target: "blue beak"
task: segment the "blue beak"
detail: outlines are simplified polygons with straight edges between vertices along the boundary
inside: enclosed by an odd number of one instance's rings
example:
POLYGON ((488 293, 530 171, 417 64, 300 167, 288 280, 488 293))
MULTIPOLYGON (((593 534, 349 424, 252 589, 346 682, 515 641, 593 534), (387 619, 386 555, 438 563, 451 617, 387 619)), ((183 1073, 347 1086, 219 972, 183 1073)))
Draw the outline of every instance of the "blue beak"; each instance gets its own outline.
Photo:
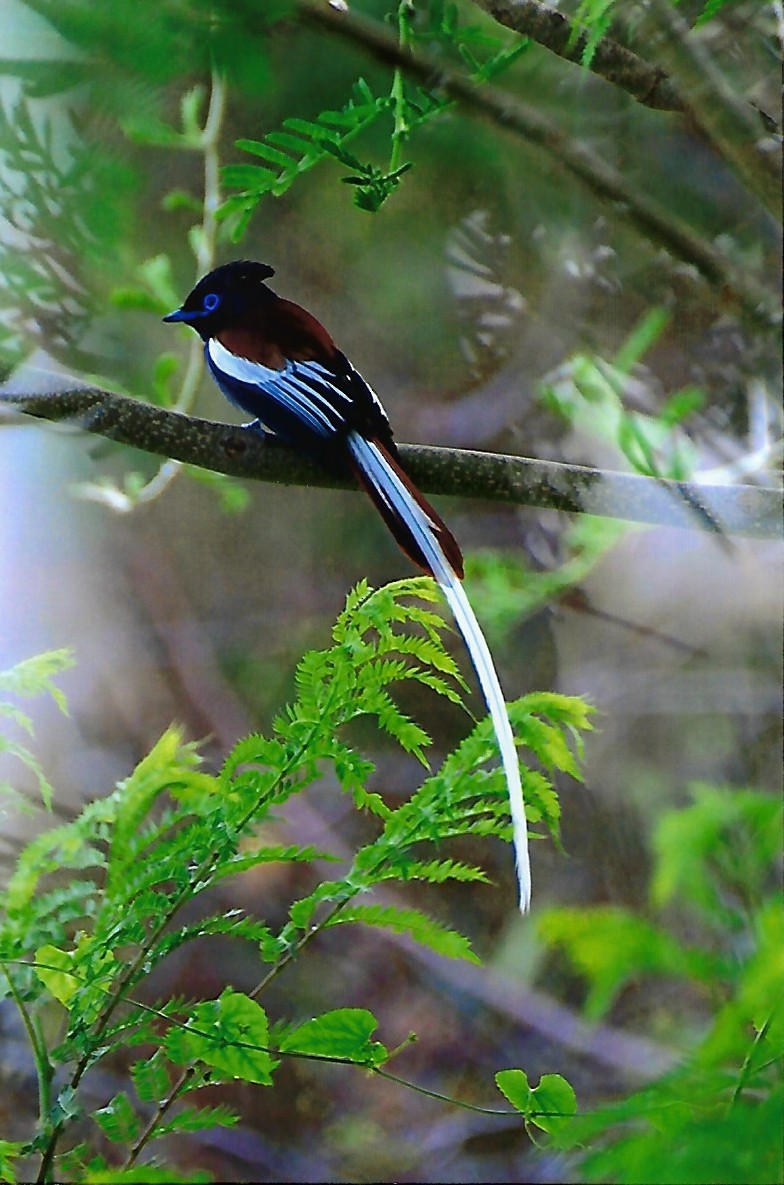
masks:
POLYGON ((188 324, 192 322, 198 314, 191 313, 184 311, 181 307, 163 317, 162 320, 167 323, 176 322, 182 322, 188 324))

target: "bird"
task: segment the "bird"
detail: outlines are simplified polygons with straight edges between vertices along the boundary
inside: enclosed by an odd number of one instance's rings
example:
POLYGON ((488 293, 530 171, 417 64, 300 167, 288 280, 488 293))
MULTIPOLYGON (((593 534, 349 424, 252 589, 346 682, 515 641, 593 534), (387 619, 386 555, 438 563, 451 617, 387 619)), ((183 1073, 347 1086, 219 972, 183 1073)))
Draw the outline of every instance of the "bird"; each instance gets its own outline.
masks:
POLYGON ((355 480, 373 502, 402 551, 440 586, 465 642, 494 726, 508 791, 521 913, 530 907, 531 881, 526 817, 517 752, 506 705, 491 653, 463 586, 463 557, 453 534, 404 470, 387 415, 375 392, 312 313, 276 293, 267 282, 276 272, 268 263, 238 259, 215 268, 197 282, 180 307, 163 318, 165 322, 183 323, 196 331, 202 339, 208 372, 229 402, 254 418, 245 427, 278 440, 305 454, 333 475, 355 480))

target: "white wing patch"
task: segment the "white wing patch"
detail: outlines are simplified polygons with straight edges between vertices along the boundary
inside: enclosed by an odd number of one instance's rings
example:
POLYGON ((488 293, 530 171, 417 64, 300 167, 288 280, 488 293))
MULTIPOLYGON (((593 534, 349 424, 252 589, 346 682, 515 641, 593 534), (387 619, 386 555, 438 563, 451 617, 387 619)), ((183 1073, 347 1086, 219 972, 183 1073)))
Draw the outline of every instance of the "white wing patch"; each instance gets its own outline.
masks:
POLYGON ((279 402, 318 434, 327 437, 332 435, 348 422, 340 409, 341 403, 350 407, 352 402, 351 396, 336 386, 329 370, 317 361, 289 361, 280 370, 237 356, 223 346, 217 338, 210 338, 207 347, 210 359, 216 369, 235 381, 258 388, 279 402))

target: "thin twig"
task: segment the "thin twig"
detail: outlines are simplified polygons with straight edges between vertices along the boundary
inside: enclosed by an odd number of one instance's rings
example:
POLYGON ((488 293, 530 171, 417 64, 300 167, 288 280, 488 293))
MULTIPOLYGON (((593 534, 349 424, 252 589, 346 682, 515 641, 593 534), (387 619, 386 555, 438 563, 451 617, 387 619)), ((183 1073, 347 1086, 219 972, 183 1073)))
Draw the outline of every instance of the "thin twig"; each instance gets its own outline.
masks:
MULTIPOLYGON (((227 94, 225 81, 217 70, 213 69, 206 117, 198 142, 198 149, 203 155, 203 181, 202 218, 192 242, 196 263, 197 279, 215 266, 218 224, 216 214, 221 202, 219 140, 226 109, 227 94)), ((131 496, 113 486, 104 487, 96 484, 85 487, 90 498, 117 510, 132 511, 136 506, 153 501, 161 495, 179 476, 181 465, 175 461, 167 460, 145 484, 131 496)), ((204 368, 204 356, 200 340, 194 336, 189 343, 185 371, 173 404, 173 411, 189 412, 195 404, 204 368)))

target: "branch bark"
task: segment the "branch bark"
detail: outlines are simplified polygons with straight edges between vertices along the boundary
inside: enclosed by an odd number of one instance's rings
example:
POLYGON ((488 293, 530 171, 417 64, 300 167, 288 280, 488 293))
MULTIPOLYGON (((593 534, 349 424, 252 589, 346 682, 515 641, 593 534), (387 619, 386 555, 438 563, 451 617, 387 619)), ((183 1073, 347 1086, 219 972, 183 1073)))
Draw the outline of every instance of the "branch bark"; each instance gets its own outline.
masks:
MULTIPOLYGON (((781 492, 774 489, 755 486, 705 486, 513 456, 418 445, 399 446, 406 469, 424 492, 482 499, 513 505, 530 505, 574 513, 586 513, 633 522, 763 538, 780 538, 782 526, 781 492)), ((97 388, 81 387, 50 393, 0 392, 0 406, 55 423, 65 423, 150 453, 235 477, 269 482, 333 488, 355 488, 348 482, 338 481, 304 457, 278 442, 272 443, 243 428, 176 413, 97 388)))
MULTIPOLYGON (((691 98, 666 70, 612 37, 606 36, 599 41, 588 65, 583 67, 627 93, 638 102, 653 109, 681 113, 688 111, 691 98)), ((502 25, 530 39, 565 60, 583 66, 583 55, 588 42, 588 34, 579 30, 568 16, 540 0, 474 0, 475 4, 502 25)), ((775 122, 765 111, 736 99, 738 115, 744 119, 751 142, 764 133, 776 133, 777 127, 775 122)))
POLYGON ((663 247, 679 259, 691 265, 716 291, 718 304, 725 309, 737 309, 758 329, 772 330, 779 324, 780 308, 775 293, 746 272, 740 270, 684 223, 632 187, 620 173, 584 145, 565 136, 560 127, 529 105, 497 88, 476 84, 468 75, 452 70, 416 51, 400 48, 396 40, 380 23, 353 12, 337 12, 319 0, 296 0, 303 21, 359 46, 384 64, 400 68, 426 87, 439 89, 475 113, 535 145, 568 174, 578 179, 593 195, 612 207, 612 216, 626 219, 656 247, 663 247))
MULTIPOLYGON (((682 96, 664 71, 648 62, 611 37, 604 37, 597 46, 587 69, 624 91, 641 104, 662 111, 683 112, 686 105, 682 96)), ((581 66, 588 39, 587 34, 578 31, 568 16, 538 0, 474 0, 475 4, 502 25, 530 39, 567 61, 581 66)))

